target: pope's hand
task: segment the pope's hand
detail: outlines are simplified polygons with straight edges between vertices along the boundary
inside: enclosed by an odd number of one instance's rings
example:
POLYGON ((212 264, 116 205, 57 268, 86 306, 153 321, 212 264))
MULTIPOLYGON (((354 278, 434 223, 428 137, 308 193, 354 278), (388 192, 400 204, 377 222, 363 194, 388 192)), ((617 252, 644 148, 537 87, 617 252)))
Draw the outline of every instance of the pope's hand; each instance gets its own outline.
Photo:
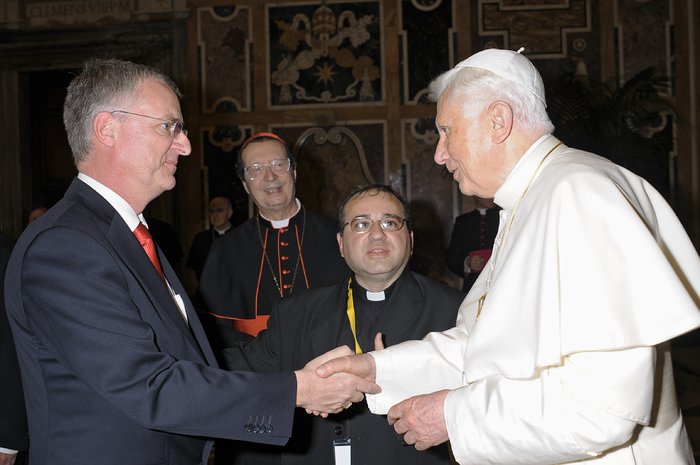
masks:
POLYGON ((321 377, 316 372, 318 366, 329 360, 351 355, 353 353, 346 345, 332 350, 312 360, 301 370, 295 372, 297 379, 297 394, 296 405, 305 408, 307 412, 325 417, 330 413, 337 413, 347 408, 353 403, 362 402, 365 393, 375 394, 380 392, 380 388, 373 382, 353 374, 340 372, 321 377))
MULTIPOLYGON (((361 354, 359 355, 349 355, 331 360, 323 364, 316 369, 316 374, 323 378, 327 378, 333 375, 344 373, 354 375, 369 381, 374 384, 376 377, 376 366, 373 357, 369 354, 361 354)), ((377 343, 378 338, 381 345, 381 334, 378 334, 375 339, 375 346, 377 343)), ((380 391, 367 393, 375 394, 380 391)))
POLYGON ((444 415, 444 404, 448 389, 430 394, 411 397, 393 406, 389 411, 387 416, 389 424, 393 425, 396 432, 404 436, 404 441, 410 445, 414 445, 417 450, 422 451, 449 440, 444 415))

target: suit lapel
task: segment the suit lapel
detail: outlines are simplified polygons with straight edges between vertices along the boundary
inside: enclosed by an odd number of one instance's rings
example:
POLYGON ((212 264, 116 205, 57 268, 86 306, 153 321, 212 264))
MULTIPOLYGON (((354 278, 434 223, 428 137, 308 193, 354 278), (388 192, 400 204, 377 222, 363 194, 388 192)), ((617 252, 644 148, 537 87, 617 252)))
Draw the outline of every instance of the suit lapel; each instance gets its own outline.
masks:
MULTIPOLYGON (((169 318, 180 329, 187 340, 196 347, 209 346, 206 342, 202 345, 196 341, 167 287, 162 281, 136 237, 113 207, 103 197, 82 181, 75 179, 66 193, 66 198, 71 198, 83 204, 92 211, 97 222, 104 230, 105 237, 115 252, 137 280, 157 311, 165 318, 169 318)), ((179 280, 165 258, 162 251, 158 250, 159 256, 166 272, 166 277, 175 291, 181 295, 187 309, 190 320, 195 319, 191 304, 187 298, 179 280)))
MULTIPOLYGON (((197 314, 185 290, 176 274, 162 252, 158 247, 158 252, 166 277, 174 292, 182 298, 186 311, 190 331, 187 331, 187 336, 190 341, 199 347, 200 351, 210 366, 219 366, 217 362, 197 314)), ((180 315, 180 320, 184 321, 180 315)))

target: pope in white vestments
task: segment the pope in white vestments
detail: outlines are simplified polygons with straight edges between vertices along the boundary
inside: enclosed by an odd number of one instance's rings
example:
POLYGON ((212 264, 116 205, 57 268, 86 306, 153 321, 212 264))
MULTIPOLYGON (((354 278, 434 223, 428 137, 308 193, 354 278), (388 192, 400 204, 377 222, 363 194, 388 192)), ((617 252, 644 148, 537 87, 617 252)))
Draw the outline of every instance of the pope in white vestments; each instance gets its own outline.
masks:
POLYGON ((452 172, 463 193, 491 197, 502 209, 492 257, 462 304, 456 328, 371 353, 375 378, 383 392, 366 398, 373 413, 386 414, 409 443, 425 448, 448 439, 459 465, 511 464, 684 465, 695 463, 676 399, 668 340, 700 326, 700 259, 682 226, 662 196, 643 179, 599 156, 570 148, 554 137, 547 116, 543 125, 523 123, 538 118, 520 114, 536 107, 545 115, 544 92, 540 76, 529 61, 517 52, 489 50, 476 54, 436 80, 430 88, 438 98, 437 126, 441 136, 434 159, 452 172), (434 407, 447 436, 437 440, 421 439, 434 433, 420 431, 426 409, 415 415, 416 399, 434 407), (532 99, 524 102, 513 101, 522 94, 532 99), (471 81, 490 80, 476 88, 471 81))

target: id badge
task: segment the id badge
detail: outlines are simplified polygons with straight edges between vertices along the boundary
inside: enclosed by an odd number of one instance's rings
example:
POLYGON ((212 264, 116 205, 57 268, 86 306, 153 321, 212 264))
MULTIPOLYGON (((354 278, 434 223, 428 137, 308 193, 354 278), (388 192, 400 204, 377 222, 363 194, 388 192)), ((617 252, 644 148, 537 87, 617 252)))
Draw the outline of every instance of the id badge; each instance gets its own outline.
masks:
POLYGON ((351 465, 351 438, 345 438, 341 439, 337 439, 333 441, 334 452, 335 460, 335 465, 351 465))

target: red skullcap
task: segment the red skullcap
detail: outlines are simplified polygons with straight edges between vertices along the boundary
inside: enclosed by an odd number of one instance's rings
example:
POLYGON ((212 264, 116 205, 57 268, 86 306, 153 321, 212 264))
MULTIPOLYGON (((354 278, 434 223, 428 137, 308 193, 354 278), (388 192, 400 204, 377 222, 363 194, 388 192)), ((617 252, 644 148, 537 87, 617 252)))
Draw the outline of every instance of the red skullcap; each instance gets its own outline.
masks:
POLYGON ((278 141, 282 143, 286 149, 287 144, 281 137, 273 133, 269 132, 260 132, 251 136, 245 140, 240 149, 240 151, 244 150, 250 143, 260 138, 270 138, 278 141))

